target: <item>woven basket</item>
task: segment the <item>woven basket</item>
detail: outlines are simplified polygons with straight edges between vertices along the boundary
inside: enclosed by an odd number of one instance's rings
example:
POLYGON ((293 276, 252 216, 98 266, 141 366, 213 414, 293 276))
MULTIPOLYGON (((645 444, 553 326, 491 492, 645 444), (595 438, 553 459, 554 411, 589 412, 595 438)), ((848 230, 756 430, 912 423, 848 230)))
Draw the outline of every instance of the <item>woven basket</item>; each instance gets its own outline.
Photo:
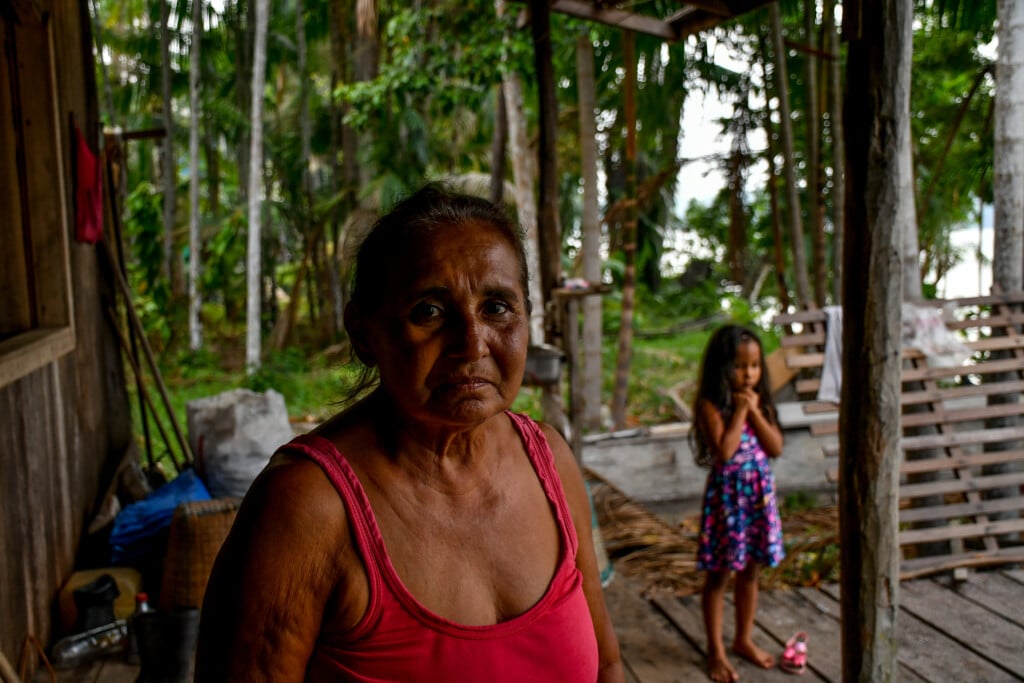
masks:
POLYGON ((184 502, 175 511, 170 529, 158 606, 159 610, 170 612, 181 609, 201 607, 204 593, 214 561, 234 521, 240 502, 239 498, 220 498, 211 500, 184 502))

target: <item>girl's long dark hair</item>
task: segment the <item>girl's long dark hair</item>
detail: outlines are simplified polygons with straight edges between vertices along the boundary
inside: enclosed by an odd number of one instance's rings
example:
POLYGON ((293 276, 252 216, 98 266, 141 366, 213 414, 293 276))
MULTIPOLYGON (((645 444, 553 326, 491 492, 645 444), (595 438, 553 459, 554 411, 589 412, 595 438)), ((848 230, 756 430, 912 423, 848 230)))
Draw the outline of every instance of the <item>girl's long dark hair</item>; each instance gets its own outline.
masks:
POLYGON ((718 328, 708 341, 701 365, 698 387, 693 407, 694 423, 690 433, 690 441, 695 461, 701 467, 710 467, 716 456, 711 450, 700 414, 700 403, 707 400, 721 413, 723 420, 727 425, 732 416, 734 408, 732 398, 731 377, 738 348, 743 343, 754 342, 758 346, 762 371, 760 379, 755 388, 759 398, 760 409, 770 423, 777 423, 777 412, 771 395, 763 347, 756 333, 743 325, 729 324, 718 328))

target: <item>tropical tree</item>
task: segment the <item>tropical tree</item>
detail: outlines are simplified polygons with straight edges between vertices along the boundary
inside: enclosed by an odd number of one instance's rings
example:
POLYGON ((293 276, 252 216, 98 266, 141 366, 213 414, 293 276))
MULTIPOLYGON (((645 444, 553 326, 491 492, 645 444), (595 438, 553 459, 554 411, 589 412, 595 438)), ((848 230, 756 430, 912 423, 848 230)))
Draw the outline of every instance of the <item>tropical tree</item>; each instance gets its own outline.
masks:
POLYGON ((995 102, 995 140, 994 171, 995 245, 993 265, 993 282, 1004 291, 1018 291, 1024 287, 1024 119, 1020 114, 1024 105, 1024 4, 1013 0, 999 0, 998 57, 996 67, 997 90, 995 102))
POLYGON ((782 26, 781 13, 777 3, 771 3, 769 7, 771 23, 771 32, 774 61, 774 82, 779 105, 779 127, 783 169, 785 180, 792 257, 792 265, 798 305, 805 307, 811 304, 813 300, 808 276, 805 241, 799 194, 796 178, 796 161, 793 138, 789 88, 782 26))
MULTIPOLYGON (((601 226, 599 214, 597 129, 595 120, 596 104, 596 86, 594 70, 594 47, 589 31, 584 31, 577 37, 576 50, 579 127, 580 171, 583 181, 581 224, 582 273, 585 280, 593 285, 601 284, 603 275, 600 255, 601 241, 601 226)), ((601 426, 602 334, 602 302, 598 296, 587 296, 583 302, 583 375, 582 380, 583 420, 585 428, 597 430, 601 426)))
POLYGON ((192 0, 192 33, 190 43, 190 68, 189 72, 190 94, 189 157, 190 222, 189 239, 189 273, 188 286, 189 308, 188 324, 189 328, 189 348, 194 352, 202 346, 202 330, 200 318, 202 296, 199 290, 200 268, 202 245, 200 230, 201 219, 200 204, 199 156, 201 111, 200 92, 201 67, 200 48, 203 25, 203 0, 192 0))
POLYGON ((160 18, 161 79, 162 93, 162 119, 165 132, 162 149, 162 158, 164 205, 163 212, 165 274, 171 284, 171 290, 175 297, 180 297, 182 293, 182 282, 179 262, 176 255, 174 235, 176 214, 177 166, 175 158, 175 140, 174 107, 172 94, 171 19, 171 0, 159 0, 160 18))
POLYGON ((248 230, 246 268, 247 280, 246 333, 246 368, 250 374, 261 366, 262 329, 261 318, 262 285, 261 272, 262 195, 263 181, 263 105, 266 70, 266 46, 269 5, 269 0, 254 0, 256 8, 253 54, 252 85, 251 91, 249 172, 248 185, 248 230))

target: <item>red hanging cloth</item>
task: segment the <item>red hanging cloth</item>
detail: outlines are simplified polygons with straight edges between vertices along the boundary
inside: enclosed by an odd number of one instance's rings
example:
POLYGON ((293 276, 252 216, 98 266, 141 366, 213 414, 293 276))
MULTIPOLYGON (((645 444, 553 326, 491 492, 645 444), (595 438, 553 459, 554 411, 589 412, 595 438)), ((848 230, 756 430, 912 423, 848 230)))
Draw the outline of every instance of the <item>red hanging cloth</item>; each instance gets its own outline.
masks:
POLYGON ((101 158, 92 152, 80 129, 75 124, 76 152, 75 158, 76 174, 75 202, 76 208, 76 239, 81 242, 92 244, 98 242, 103 237, 103 220, 102 173, 101 158))

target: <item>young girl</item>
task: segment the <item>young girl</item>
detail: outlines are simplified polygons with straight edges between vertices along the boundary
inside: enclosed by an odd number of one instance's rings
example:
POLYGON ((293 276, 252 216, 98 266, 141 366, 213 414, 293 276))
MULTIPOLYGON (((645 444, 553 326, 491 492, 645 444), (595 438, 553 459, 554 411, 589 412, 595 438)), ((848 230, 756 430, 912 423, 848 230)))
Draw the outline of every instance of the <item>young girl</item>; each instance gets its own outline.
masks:
POLYGON ((774 568, 784 556, 774 481, 768 460, 781 454, 783 439, 764 370, 764 355, 759 339, 750 329, 736 325, 727 325, 714 332, 705 351, 695 406, 695 429, 691 432, 697 464, 710 468, 706 486, 697 567, 708 572, 703 592, 703 612, 708 641, 708 667, 711 680, 729 682, 738 680, 738 674, 726 656, 722 633, 725 589, 731 571, 736 571, 735 588, 736 628, 731 651, 766 669, 775 666, 775 658, 752 642, 758 590, 758 564, 774 568))

